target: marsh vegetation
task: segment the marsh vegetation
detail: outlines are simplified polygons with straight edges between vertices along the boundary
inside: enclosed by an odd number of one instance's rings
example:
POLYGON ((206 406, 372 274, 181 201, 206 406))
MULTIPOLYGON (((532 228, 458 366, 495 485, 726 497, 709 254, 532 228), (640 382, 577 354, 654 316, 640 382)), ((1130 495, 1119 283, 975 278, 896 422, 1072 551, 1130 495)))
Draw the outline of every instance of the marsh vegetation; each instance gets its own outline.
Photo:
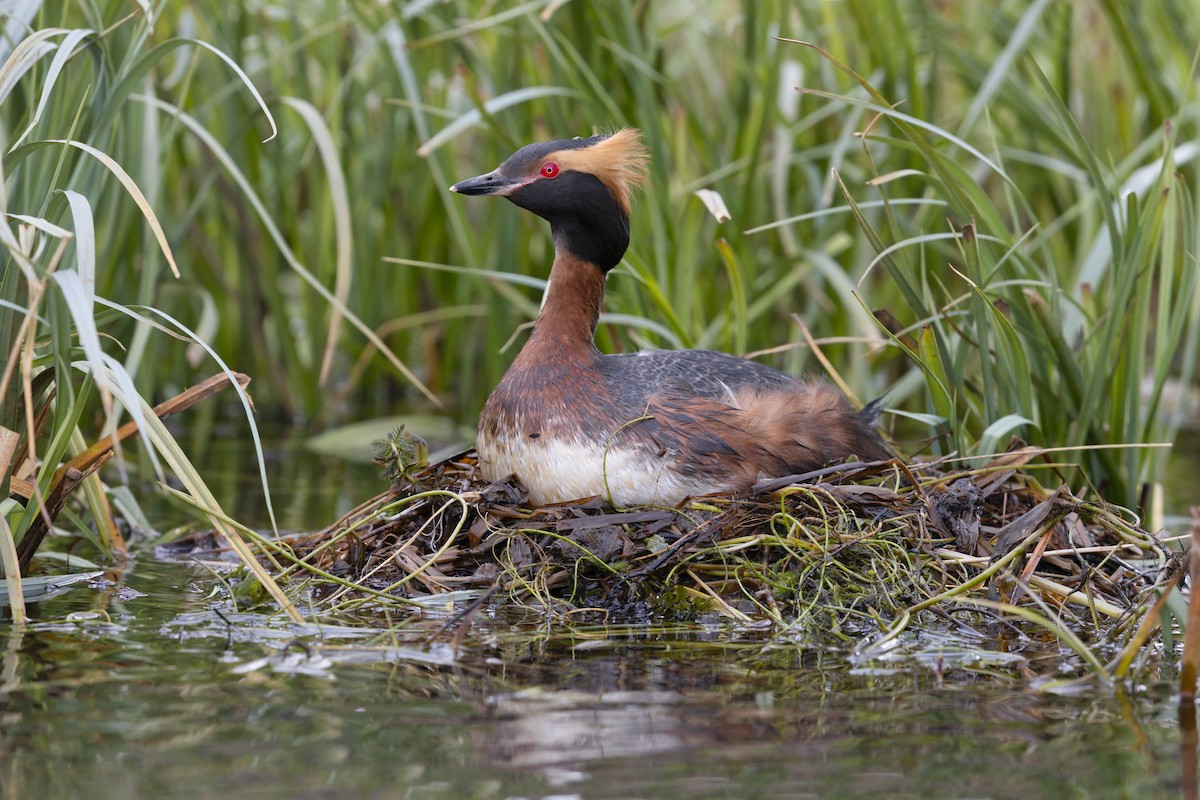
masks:
MULTIPOLYGON (((20 575, 64 573, 62 552, 98 568, 161 543, 181 517, 215 530, 253 574, 226 579, 235 602, 270 612, 346 614, 384 590, 402 600, 430 583, 449 540, 430 540, 412 563, 336 528, 318 557, 296 565, 313 544, 280 543, 269 491, 262 490, 264 532, 231 516, 245 481, 220 485, 195 468, 223 436, 246 440, 250 481, 266 488, 274 476, 256 428, 263 420, 313 433, 397 413, 431 442, 435 461, 467 446, 476 417, 535 318, 553 248, 546 231, 513 208, 467 204, 446 190, 455 180, 489 170, 524 142, 636 126, 653 157, 647 188, 634 203, 632 248, 610 278, 597 343, 606 352, 698 346, 747 355, 793 373, 824 373, 860 402, 887 394, 886 429, 907 457, 939 464, 916 478, 877 468, 863 492, 827 483, 765 496, 727 535, 678 547, 678 608, 787 627, 812 614, 887 643, 916 606, 1017 552, 978 593, 974 619, 1046 627, 1073 651, 1073 674, 1123 678, 1134 663, 1155 669, 1171 659, 1188 610, 1160 493, 1170 445, 1193 412, 1200 332, 1197 59, 1200 15, 1186 0, 981 3, 784 0, 710 3, 604 2, 93 3, 64 1, 16 3, 0 17, 0 248, 0 549, 15 621, 24 621, 20 575), (893 519, 940 519, 925 501, 961 479, 999 492, 981 518, 983 550, 946 548, 949 529, 910 538, 893 519), (343 571, 375 557, 400 570, 380 585, 343 571), (994 538, 1035 508, 1047 513, 1008 530, 1017 542, 994 538), (154 409, 181 412, 163 425, 154 409)), ((564 622, 598 589, 672 546, 660 528, 619 559, 561 552, 538 583, 509 555, 495 567, 524 602, 566 603, 564 622)), ((422 502, 437 526, 479 494, 459 459, 436 468, 442 500, 379 496, 370 513, 399 514, 388 502, 422 502)), ((704 502, 676 513, 698 526, 733 509, 704 502)), ((538 547, 565 539, 559 518, 535 520, 538 547)))

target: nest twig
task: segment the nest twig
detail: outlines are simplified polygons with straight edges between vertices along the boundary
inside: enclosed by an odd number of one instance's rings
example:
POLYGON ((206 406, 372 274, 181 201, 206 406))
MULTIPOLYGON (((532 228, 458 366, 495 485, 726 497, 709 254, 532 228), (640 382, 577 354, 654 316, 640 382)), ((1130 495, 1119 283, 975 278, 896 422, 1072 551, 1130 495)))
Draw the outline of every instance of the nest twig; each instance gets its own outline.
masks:
POLYGON ((1037 450, 1025 448, 974 470, 950 471, 935 465, 852 464, 773 482, 748 499, 702 498, 677 507, 614 511, 599 499, 530 510, 520 484, 483 482, 472 451, 430 466, 349 513, 325 530, 290 541, 300 569, 315 575, 315 597, 338 609, 434 595, 503 597, 569 614, 585 608, 674 617, 714 611, 742 621, 766 618, 784 624, 817 624, 840 637, 875 633, 920 614, 957 615, 963 606, 1046 609, 1096 638, 1129 632, 1145 609, 1148 592, 1172 579, 1176 565, 1169 552, 1126 510, 1076 496, 1065 485, 1048 492, 1032 477, 1037 450))

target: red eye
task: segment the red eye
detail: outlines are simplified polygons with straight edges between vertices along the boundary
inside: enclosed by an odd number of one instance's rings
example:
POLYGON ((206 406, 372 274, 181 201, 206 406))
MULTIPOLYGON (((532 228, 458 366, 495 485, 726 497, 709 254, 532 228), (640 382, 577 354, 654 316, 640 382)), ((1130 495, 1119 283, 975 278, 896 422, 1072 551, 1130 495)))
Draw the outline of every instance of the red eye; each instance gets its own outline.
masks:
POLYGON ((541 176, 547 178, 554 178, 559 174, 560 168, 558 164, 554 162, 548 162, 543 164, 540 170, 541 176))

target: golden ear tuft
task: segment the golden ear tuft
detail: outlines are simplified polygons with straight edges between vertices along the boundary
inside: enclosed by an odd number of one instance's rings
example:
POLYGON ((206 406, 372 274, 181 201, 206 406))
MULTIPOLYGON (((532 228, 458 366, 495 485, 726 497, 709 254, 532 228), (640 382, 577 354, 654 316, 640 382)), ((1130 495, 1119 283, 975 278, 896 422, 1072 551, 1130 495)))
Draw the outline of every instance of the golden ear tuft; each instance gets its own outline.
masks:
POLYGON ((639 130, 631 128, 623 128, 585 148, 561 151, 551 156, 564 169, 576 170, 594 175, 604 183, 621 209, 627 216, 630 212, 630 203, 633 192, 645 184, 647 178, 649 155, 639 130))

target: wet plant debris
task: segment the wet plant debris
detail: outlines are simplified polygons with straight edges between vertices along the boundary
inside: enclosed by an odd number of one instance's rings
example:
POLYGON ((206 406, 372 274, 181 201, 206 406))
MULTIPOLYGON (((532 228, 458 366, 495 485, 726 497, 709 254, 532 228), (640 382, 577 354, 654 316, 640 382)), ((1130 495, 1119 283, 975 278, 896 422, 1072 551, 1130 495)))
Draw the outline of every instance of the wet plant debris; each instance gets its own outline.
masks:
POLYGON ((1178 579, 1180 560, 1128 510, 1080 497, 1065 485, 1046 490, 1035 476, 1057 475, 1036 448, 1017 446, 985 465, 955 472, 943 464, 849 464, 761 484, 750 498, 700 498, 673 508, 614 509, 600 499, 529 509, 520 483, 482 481, 473 450, 420 469, 394 471, 400 482, 319 532, 281 541, 273 557, 290 592, 306 590, 308 607, 339 612, 394 604, 429 609, 432 601, 508 601, 566 619, 592 614, 679 620, 714 612, 741 623, 815 626, 848 640, 897 631, 917 619, 961 621, 964 609, 987 618, 1016 619, 1033 612, 1092 638, 1117 643, 1133 639, 1158 590, 1178 579))

